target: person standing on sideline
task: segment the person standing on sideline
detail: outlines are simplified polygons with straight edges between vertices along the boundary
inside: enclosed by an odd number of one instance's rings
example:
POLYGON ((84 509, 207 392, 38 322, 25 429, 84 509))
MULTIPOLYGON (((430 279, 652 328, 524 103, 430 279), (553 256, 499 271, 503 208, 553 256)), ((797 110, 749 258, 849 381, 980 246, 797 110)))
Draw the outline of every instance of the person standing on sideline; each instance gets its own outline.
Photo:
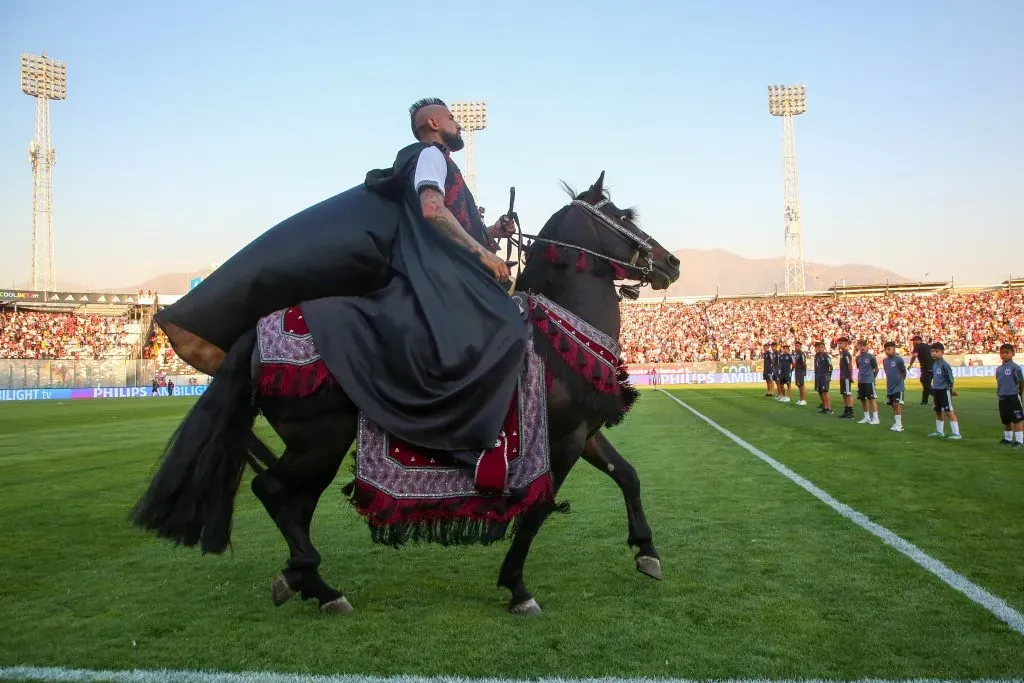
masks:
POLYGON ((773 372, 772 377, 775 387, 775 397, 777 400, 781 400, 783 395, 780 381, 780 352, 778 342, 773 341, 770 346, 772 357, 773 355, 773 372))
POLYGON ((902 424, 902 406, 904 402, 905 380, 907 373, 907 367, 902 357, 896 353, 896 346, 894 342, 890 341, 884 345, 885 356, 883 363, 886 378, 887 394, 887 404, 893 408, 894 422, 890 431, 899 432, 905 431, 902 424))
POLYGON ((954 379, 951 366, 944 359, 944 345, 940 342, 931 344, 931 351, 933 360, 931 385, 933 402, 933 408, 936 414, 936 431, 928 435, 934 437, 944 438, 944 420, 948 419, 952 433, 949 438, 955 440, 961 439, 957 418, 953 406, 952 398, 957 396, 954 386, 954 379))
POLYGON ((1020 366, 1013 361, 1015 348, 1012 344, 1006 343, 1000 347, 1000 356, 1003 361, 996 371, 1000 418, 1004 426, 1004 436, 1001 444, 1017 447, 1024 447, 1024 397, 1024 375, 1020 366))
POLYGON ((814 371, 815 389, 819 396, 821 403, 819 412, 823 414, 832 414, 830 391, 830 384, 834 368, 830 356, 826 350, 824 342, 816 341, 814 345, 816 352, 814 358, 814 371))
POLYGON ((762 360, 763 364, 763 378, 766 383, 766 392, 765 397, 775 397, 773 376, 775 371, 774 366, 775 357, 770 348, 770 344, 766 343, 763 346, 762 360))
POLYGON ((799 395, 799 399, 796 405, 801 406, 807 406, 806 395, 805 380, 807 369, 806 356, 802 348, 802 342, 795 340, 795 349, 793 354, 794 362, 794 368, 795 384, 798 389, 799 395))
POLYGON ((913 346, 910 363, 907 370, 913 367, 915 360, 918 361, 921 369, 920 380, 922 387, 922 394, 921 405, 928 405, 931 394, 931 385, 933 361, 931 351, 931 347, 923 342, 920 335, 915 335, 912 339, 913 346))
POLYGON ((852 391, 853 367, 853 359, 848 347, 850 339, 844 336, 838 340, 839 352, 839 370, 840 392, 843 397, 844 407, 844 411, 839 417, 842 419, 850 419, 854 418, 852 391))
POLYGON ((866 340, 858 340, 859 353, 856 359, 858 379, 858 399, 861 401, 865 416, 858 422, 862 424, 880 424, 879 420, 875 387, 875 382, 879 370, 876 358, 868 349, 868 344, 866 340))
POLYGON ((778 401, 787 403, 791 401, 790 392, 794 359, 790 351, 789 344, 783 344, 781 352, 778 357, 778 382, 779 392, 778 401))

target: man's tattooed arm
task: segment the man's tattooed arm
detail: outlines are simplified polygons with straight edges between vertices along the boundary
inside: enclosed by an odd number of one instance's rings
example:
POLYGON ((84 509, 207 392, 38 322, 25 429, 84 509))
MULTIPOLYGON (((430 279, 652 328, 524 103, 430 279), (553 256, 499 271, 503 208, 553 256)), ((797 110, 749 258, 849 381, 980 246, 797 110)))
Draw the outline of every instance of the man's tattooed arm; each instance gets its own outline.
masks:
POLYGON ((473 237, 469 235, 445 205, 443 195, 431 186, 420 190, 420 204, 424 218, 444 236, 456 244, 462 247, 479 258, 483 258, 486 253, 483 247, 473 237))

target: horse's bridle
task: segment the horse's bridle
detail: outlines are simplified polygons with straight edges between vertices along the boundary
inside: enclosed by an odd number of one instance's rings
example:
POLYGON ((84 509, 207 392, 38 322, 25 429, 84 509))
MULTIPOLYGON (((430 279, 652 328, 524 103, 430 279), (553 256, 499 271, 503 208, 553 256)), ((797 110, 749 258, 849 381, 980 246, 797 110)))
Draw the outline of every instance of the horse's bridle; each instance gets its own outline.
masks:
POLYGON ((510 265, 518 264, 521 270, 523 265, 522 254, 524 247, 523 238, 529 238, 532 245, 539 242, 582 252, 607 263, 619 266, 637 282, 633 284, 620 286, 620 295, 633 301, 639 297, 639 288, 649 283, 654 264, 652 256, 653 250, 650 245, 651 238, 630 223, 629 227, 622 225, 600 209, 611 202, 607 199, 603 199, 594 205, 579 199, 572 200, 569 206, 576 206, 586 211, 602 225, 628 241, 634 248, 634 252, 629 261, 620 260, 577 245, 547 238, 523 233, 518 216, 514 211, 514 188, 512 188, 509 214, 517 225, 517 239, 509 236, 506 255, 510 265), (512 244, 517 247, 517 261, 510 261, 512 244), (639 265, 642 256, 645 262, 643 266, 639 265))

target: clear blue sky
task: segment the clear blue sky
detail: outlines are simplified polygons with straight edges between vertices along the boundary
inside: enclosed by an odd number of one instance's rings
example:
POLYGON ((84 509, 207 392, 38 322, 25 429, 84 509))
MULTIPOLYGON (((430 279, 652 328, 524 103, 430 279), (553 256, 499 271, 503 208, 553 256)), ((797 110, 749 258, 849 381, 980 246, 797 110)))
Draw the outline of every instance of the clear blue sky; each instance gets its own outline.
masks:
POLYGON ((163 272, 191 270, 226 258, 259 233, 302 208, 361 182, 367 169, 390 165, 396 150, 410 141, 406 107, 419 96, 488 100, 489 128, 478 135, 479 201, 496 217, 513 185, 525 227, 535 229, 565 202, 558 179, 583 187, 605 169, 617 203, 639 206, 645 228, 669 248, 721 248, 754 258, 782 255, 781 124, 767 113, 767 84, 807 82, 809 111, 796 122, 807 259, 827 263, 866 262, 914 277, 956 275, 959 281, 993 281, 1024 272, 1020 247, 1024 211, 1024 2, 635 2, 412 3, 408 2, 35 2, 3 0, 0 9, 0 147, 0 287, 27 278, 31 213, 31 178, 26 149, 33 132, 33 101, 19 91, 19 53, 43 51, 68 63, 68 99, 50 107, 57 157, 54 185, 59 280, 106 286, 128 285, 163 272))

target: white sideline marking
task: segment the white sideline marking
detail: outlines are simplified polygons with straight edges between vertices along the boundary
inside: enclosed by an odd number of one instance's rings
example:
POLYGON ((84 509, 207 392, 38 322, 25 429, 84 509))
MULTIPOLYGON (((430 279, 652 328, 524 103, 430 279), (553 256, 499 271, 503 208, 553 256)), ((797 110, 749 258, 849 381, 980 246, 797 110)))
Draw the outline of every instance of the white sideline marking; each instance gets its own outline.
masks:
POLYGON ((762 460, 790 480, 849 520, 866 530, 932 573, 948 585, 989 611, 1019 634, 1024 635, 1024 616, 1004 601, 945 565, 916 546, 847 505, 838 501, 828 493, 715 422, 675 396, 659 388, 661 392, 753 455, 762 460))
MULTIPOLYGON (((535 678, 527 680, 490 678, 433 677, 405 676, 386 677, 347 675, 322 675, 261 672, 225 672, 164 669, 152 670, 126 670, 114 671, 25 666, 21 667, 0 667, 0 677, 41 681, 83 682, 101 680, 116 683, 706 683, 688 679, 664 679, 607 677, 587 679, 555 678, 535 678)), ((956 679, 860 679, 857 683, 1024 683, 1024 678, 978 679, 971 681, 960 681, 956 679)), ((826 679, 723 679, 715 683, 835 683, 826 679)))

